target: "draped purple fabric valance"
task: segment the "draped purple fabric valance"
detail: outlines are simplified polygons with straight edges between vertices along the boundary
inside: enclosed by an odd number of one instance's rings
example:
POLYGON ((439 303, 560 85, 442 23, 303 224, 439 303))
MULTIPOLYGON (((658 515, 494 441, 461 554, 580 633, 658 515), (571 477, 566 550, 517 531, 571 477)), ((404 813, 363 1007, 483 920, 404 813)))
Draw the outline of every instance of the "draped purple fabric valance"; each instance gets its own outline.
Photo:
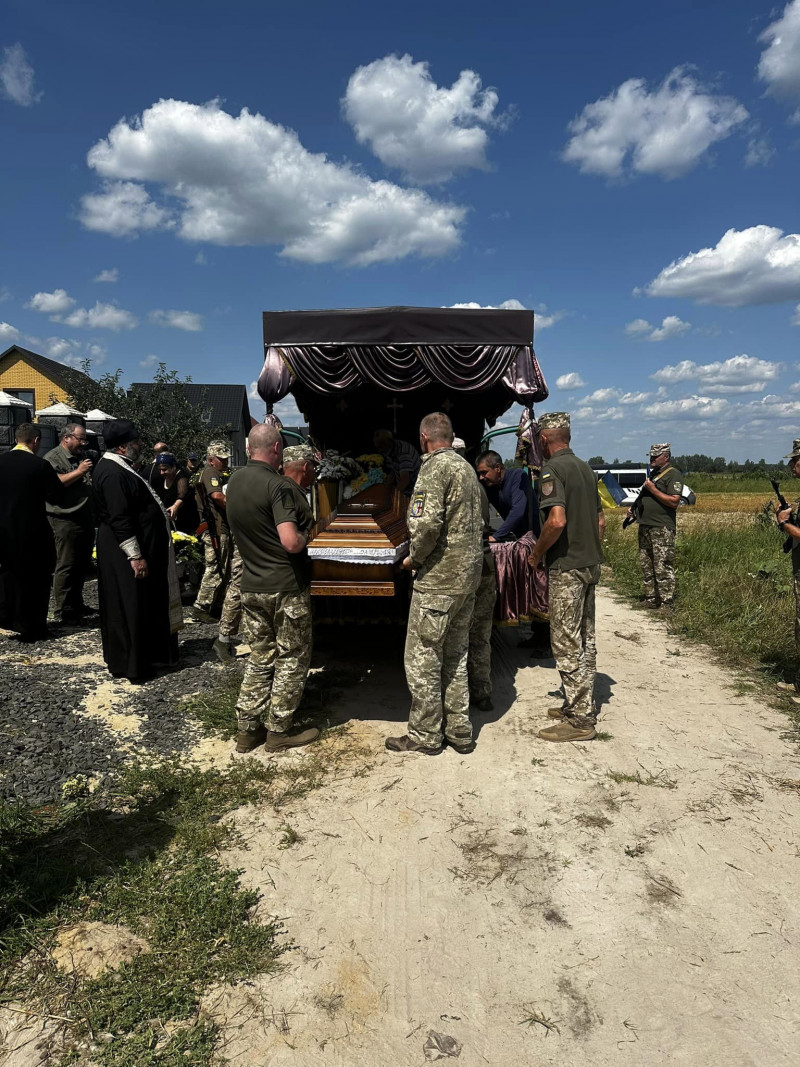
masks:
POLYGON ((452 345, 448 344, 384 345, 304 345, 269 346, 258 384, 259 395, 270 406, 288 394, 295 379, 314 391, 323 394, 346 392, 367 384, 389 392, 411 392, 436 382, 457 392, 478 392, 489 388, 501 381, 517 401, 527 405, 540 402, 548 397, 548 389, 531 345, 452 345))

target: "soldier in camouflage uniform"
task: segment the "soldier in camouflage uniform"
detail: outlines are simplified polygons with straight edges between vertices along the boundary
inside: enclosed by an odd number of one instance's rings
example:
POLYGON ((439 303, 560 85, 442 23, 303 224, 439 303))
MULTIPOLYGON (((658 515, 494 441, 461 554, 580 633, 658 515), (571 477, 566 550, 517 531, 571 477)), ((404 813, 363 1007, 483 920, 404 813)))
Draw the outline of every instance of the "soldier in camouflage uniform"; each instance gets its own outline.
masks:
MULTIPOLYGON (((778 526, 788 536, 793 538, 791 559, 793 572, 795 603, 794 633, 797 657, 797 665, 794 683, 782 683, 781 688, 792 690, 794 702, 800 704, 800 653, 800 498, 794 503, 794 511, 790 508, 780 510, 777 515, 778 526)), ((800 479, 800 439, 794 439, 792 452, 786 458, 793 477, 800 479)))
POLYGON ((537 567, 546 559, 549 578, 549 602, 552 648, 565 694, 563 707, 550 709, 547 715, 559 720, 557 724, 539 731, 539 738, 554 742, 591 740, 596 736, 595 723, 594 687, 596 672, 595 621, 595 593, 603 560, 601 544, 605 521, 597 488, 597 478, 591 468, 574 454, 570 447, 570 418, 564 411, 541 415, 539 423, 544 460, 540 484, 541 533, 529 558, 530 566, 537 567))
POLYGON ((478 481, 470 465, 452 450, 453 432, 449 418, 440 412, 426 416, 420 425, 420 442, 423 459, 408 511, 410 546, 404 566, 416 573, 409 615, 404 663, 412 701, 407 735, 386 739, 388 751, 436 754, 443 750, 443 737, 461 754, 472 751, 472 729, 468 714, 469 698, 467 667, 469 633, 475 596, 480 580, 483 558, 481 501, 478 481))
POLYGON ((218 555, 213 546, 211 536, 212 530, 207 528, 201 537, 204 553, 205 569, 194 607, 195 616, 206 623, 220 609, 230 576, 232 548, 226 511, 226 497, 224 491, 229 476, 228 467, 231 455, 230 444, 224 441, 215 441, 208 445, 207 462, 198 479, 198 503, 202 505, 202 495, 207 503, 206 513, 201 510, 201 521, 208 523, 207 511, 213 520, 218 544, 218 555))
POLYGON ((651 476, 645 481, 639 500, 628 512, 638 520, 639 557, 643 575, 645 603, 649 608, 669 610, 673 607, 675 594, 675 553, 676 515, 683 488, 682 474, 670 465, 671 447, 669 443, 652 444, 650 451, 651 476))
POLYGON ((311 658, 312 632, 310 592, 310 563, 306 548, 312 524, 311 512, 306 502, 299 499, 291 484, 278 472, 284 454, 280 431, 263 423, 250 431, 248 463, 232 475, 227 492, 228 519, 243 562, 241 585, 242 604, 251 651, 237 702, 238 728, 236 751, 248 752, 264 742, 267 751, 276 751, 309 743, 320 735, 316 728, 290 732, 293 716, 301 700, 311 658))

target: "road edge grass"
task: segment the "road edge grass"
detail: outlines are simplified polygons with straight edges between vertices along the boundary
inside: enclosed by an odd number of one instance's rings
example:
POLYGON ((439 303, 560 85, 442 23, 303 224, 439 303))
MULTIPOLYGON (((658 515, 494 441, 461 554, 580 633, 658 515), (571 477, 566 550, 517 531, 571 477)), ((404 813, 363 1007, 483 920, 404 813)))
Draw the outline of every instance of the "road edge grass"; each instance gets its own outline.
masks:
MULTIPOLYGON (((751 521, 721 528, 716 523, 699 521, 682 530, 679 515, 676 545, 677 594, 673 612, 657 615, 671 635, 710 649, 716 662, 735 673, 731 681, 737 693, 754 695, 788 717, 790 723, 784 736, 800 745, 800 708, 775 686, 778 681, 788 680, 796 664, 793 634, 794 605, 790 559, 782 553, 780 533, 754 513, 751 521)), ((607 564, 603 569, 603 584, 628 604, 641 610, 642 585, 635 529, 622 530, 622 513, 608 513, 604 548, 607 564)))
MULTIPOLYGON (((216 1052, 219 1028, 199 1010, 203 993, 217 981, 232 983, 275 971, 292 938, 277 918, 263 919, 270 903, 240 883, 240 872, 225 864, 224 849, 242 844, 229 814, 244 805, 264 805, 278 811, 343 773, 362 774, 369 755, 341 726, 327 730, 325 740, 297 758, 281 756, 266 763, 252 758, 232 760, 225 768, 204 769, 185 761, 132 765, 91 794, 86 780, 70 782, 60 803, 37 808, 0 802, 0 1007, 11 1005, 32 1019, 49 1019, 56 1032, 52 1064, 90 1062, 98 1067, 203 1067, 220 1062, 216 1052), (102 922, 125 928, 148 942, 149 950, 92 979, 58 969, 52 953, 65 929, 89 922, 102 922)), ((203 698, 213 717, 215 700, 228 709, 231 689, 225 682, 203 698)), ((285 831, 276 849, 295 843, 285 831)))

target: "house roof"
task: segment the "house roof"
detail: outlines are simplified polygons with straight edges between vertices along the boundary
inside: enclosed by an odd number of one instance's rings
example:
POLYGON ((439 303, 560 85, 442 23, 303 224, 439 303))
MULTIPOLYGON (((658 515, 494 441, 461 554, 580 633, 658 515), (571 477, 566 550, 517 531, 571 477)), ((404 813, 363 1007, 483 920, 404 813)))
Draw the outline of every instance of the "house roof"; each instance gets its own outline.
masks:
MULTIPOLYGON (((232 432, 243 431, 248 434, 251 424, 247 392, 244 385, 188 383, 180 386, 191 404, 211 409, 211 426, 230 425, 232 432)), ((131 390, 151 390, 155 383, 131 383, 131 390)))
POLYGON ((71 375, 79 374, 86 376, 80 371, 17 345, 13 345, 0 354, 0 362, 7 357, 15 353, 25 360, 56 384, 65 389, 69 387, 71 375))

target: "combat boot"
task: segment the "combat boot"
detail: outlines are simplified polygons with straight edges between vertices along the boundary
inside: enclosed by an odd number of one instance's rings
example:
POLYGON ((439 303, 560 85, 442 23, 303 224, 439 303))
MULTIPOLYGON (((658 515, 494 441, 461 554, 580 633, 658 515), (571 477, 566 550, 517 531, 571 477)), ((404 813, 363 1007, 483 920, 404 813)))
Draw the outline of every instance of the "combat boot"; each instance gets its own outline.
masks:
POLYGON ((547 712, 547 716, 551 719, 562 721, 565 717, 565 713, 563 707, 550 707, 547 712))
POLYGON ((460 742, 453 741, 448 739, 447 745, 460 754, 464 755, 472 753, 476 747, 474 740, 460 742))
POLYGON ((490 696, 479 698, 474 698, 470 701, 471 705, 481 712, 487 713, 494 710, 494 705, 490 696))
POLYGON ((239 731, 236 740, 236 753, 247 753, 264 743, 267 737, 267 730, 260 722, 256 729, 252 731, 239 731))
POLYGON ((593 740, 596 736, 596 731, 593 725, 585 726, 577 726, 565 718, 562 722, 539 731, 538 736, 544 740, 554 742, 568 742, 593 740))
POLYGON ((443 750, 443 743, 431 748, 423 746, 413 741, 408 735, 404 735, 399 737, 388 737, 385 742, 385 747, 388 751, 395 752, 417 752, 429 755, 435 755, 440 754, 443 750))
POLYGON ((235 657, 235 652, 233 648, 231 640, 219 637, 217 637, 212 646, 212 651, 220 662, 224 665, 231 663, 235 657))
POLYGON ((316 728, 309 728, 294 733, 284 732, 268 731, 265 744, 265 751, 276 752, 290 748, 303 746, 314 741, 319 737, 320 731, 316 728))

